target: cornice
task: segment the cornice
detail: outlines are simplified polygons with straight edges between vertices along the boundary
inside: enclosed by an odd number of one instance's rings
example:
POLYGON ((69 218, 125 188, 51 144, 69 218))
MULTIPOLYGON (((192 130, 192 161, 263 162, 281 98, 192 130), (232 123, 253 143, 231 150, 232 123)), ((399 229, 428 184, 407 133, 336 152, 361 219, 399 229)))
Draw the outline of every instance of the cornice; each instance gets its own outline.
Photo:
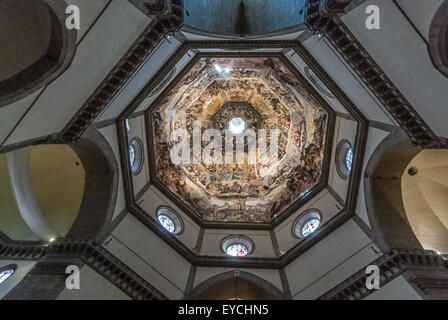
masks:
MULTIPOLYGON (((206 40, 202 41, 185 41, 172 55, 118 118, 117 133, 119 144, 126 203, 129 212, 163 240, 190 263, 197 266, 222 267, 234 267, 239 268, 243 267, 277 269, 283 268, 294 260, 315 244, 348 220, 354 215, 361 176, 368 130, 368 121, 345 94, 304 47, 298 41, 282 40, 245 40, 225 41, 206 40), (298 243, 282 256, 275 258, 253 258, 249 257, 237 260, 227 257, 220 257, 200 256, 191 250, 175 237, 167 232, 147 213, 135 202, 134 191, 127 155, 127 133, 125 122, 141 104, 147 96, 176 64, 184 54, 191 50, 203 48, 239 49, 268 48, 286 48, 294 50, 315 72, 333 92, 336 98, 347 108, 358 123, 354 152, 354 165, 349 182, 349 190, 345 209, 340 211, 334 218, 326 222, 316 234, 298 243)), ((223 228, 223 225, 203 225, 201 221, 197 221, 201 228, 223 228)), ((252 229, 251 227, 234 224, 229 224, 228 228, 252 229)), ((222 52, 212 53, 208 52, 203 55, 212 56, 223 56, 222 52)), ((172 80, 174 84, 182 75, 182 71, 172 80)), ((228 55, 241 56, 242 52, 233 52, 228 55)), ((173 197, 169 197, 175 204, 182 206, 173 197)), ((169 90, 169 85, 159 95, 161 96, 169 90)), ((149 126, 151 122, 146 112, 146 122, 149 126)), ((150 183, 158 186, 156 181, 151 180, 150 183)), ((324 100, 319 95, 318 101, 324 100)), ((262 226, 263 230, 269 226, 262 226)), ((288 59, 288 65, 292 64, 288 59)), ((250 55, 254 55, 253 51, 250 55)))
MULTIPOLYGON (((7 243, 0 239, 0 259, 9 260, 22 260, 39 261, 49 256, 55 256, 59 258, 78 258, 133 299, 142 300, 165 300, 168 298, 117 258, 110 253, 100 245, 91 241, 75 240, 66 240, 62 239, 50 244, 46 244, 38 242, 21 242, 7 243)), ((50 264, 50 269, 41 266, 35 272, 51 274, 54 267, 50 264)))
MULTIPOLYGON (((433 298, 431 291, 438 290, 446 290, 444 296, 448 295, 448 261, 441 258, 441 256, 432 251, 418 250, 394 249, 369 264, 379 266, 380 274, 380 288, 403 274, 411 284, 415 288, 428 298, 433 298)), ((361 300, 376 291, 374 290, 368 290, 365 285, 367 279, 371 274, 366 274, 365 267, 341 283, 318 298, 320 300, 361 300)), ((436 294, 440 297, 440 291, 436 294)))
POLYGON ((340 19, 337 14, 342 13, 351 0, 308 0, 306 7, 305 22, 311 30, 317 30, 323 34, 338 52, 357 74, 404 130, 412 141, 423 148, 448 148, 448 141, 436 135, 415 110, 400 91, 387 76, 384 72, 340 19))
POLYGON ((105 108, 112 99, 154 50, 165 36, 170 32, 178 30, 182 24, 182 7, 174 3, 179 1, 173 1, 170 15, 156 16, 151 16, 152 21, 121 59, 74 116, 64 128, 59 135, 60 140, 66 142, 71 142, 79 138, 105 108))

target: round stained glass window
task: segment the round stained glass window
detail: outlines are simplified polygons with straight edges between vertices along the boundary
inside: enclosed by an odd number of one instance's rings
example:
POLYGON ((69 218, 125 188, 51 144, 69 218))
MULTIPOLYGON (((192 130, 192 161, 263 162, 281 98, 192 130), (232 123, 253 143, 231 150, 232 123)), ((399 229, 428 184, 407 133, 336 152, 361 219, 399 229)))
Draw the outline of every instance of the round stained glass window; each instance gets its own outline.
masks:
POLYGON ((131 167, 134 165, 135 161, 135 149, 133 145, 130 145, 129 148, 129 159, 131 167))
POLYGON ((162 206, 157 209, 157 214, 156 212, 158 222, 164 229, 173 234, 180 234, 183 230, 183 223, 181 217, 173 210, 169 207, 165 206, 162 206))
POLYGON ((237 135, 239 135, 243 133, 246 128, 246 124, 244 120, 242 118, 238 117, 234 118, 232 118, 229 122, 229 130, 232 134, 237 135))
POLYGON ((134 137, 131 141, 128 150, 129 161, 132 173, 134 174, 138 174, 141 170, 143 166, 143 145, 141 141, 138 137, 134 137))
POLYGON ((319 219, 311 219, 307 221, 306 221, 304 225, 302 226, 301 233, 303 237, 305 237, 312 233, 319 227, 320 221, 319 219))
POLYGON ((226 253, 231 256, 238 257, 245 256, 248 254, 248 250, 244 245, 240 244, 232 244, 227 248, 226 253))
POLYGON ((308 236, 312 233, 316 231, 319 227, 321 223, 321 216, 320 212, 315 209, 312 209, 305 212, 299 216, 296 220, 293 225, 292 231, 294 236, 299 238, 303 238, 308 236))
POLYGON ((15 271, 17 267, 16 265, 8 265, 0 269, 0 284, 1 284, 7 280, 15 271))
POLYGON ((351 170, 352 166, 353 153, 352 148, 349 148, 346 152, 345 162, 346 166, 349 171, 351 170))
POLYGON ((343 179, 347 179, 350 175, 351 169, 352 169, 353 159, 353 149, 351 146, 350 142, 346 140, 342 140, 337 147, 336 162, 337 171, 339 174, 343 179))
POLYGON ((240 235, 233 235, 235 236, 230 236, 223 239, 221 246, 222 250, 228 255, 232 257, 242 257, 246 256, 252 252, 254 247, 253 242, 248 238, 244 236, 240 235))
POLYGON ((175 230, 175 226, 173 222, 170 218, 165 215, 162 214, 158 216, 159 223, 168 231, 171 233, 173 233, 175 230))

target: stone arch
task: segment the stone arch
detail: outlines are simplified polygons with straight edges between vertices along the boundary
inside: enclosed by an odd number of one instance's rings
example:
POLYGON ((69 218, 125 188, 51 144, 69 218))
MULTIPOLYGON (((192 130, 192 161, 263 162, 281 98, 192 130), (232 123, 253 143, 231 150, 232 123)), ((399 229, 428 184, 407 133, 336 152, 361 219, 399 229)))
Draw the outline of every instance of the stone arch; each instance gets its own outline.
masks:
POLYGON ((66 10, 68 4, 63 0, 5 0, 0 2, 0 28, 3 32, 0 36, 0 64, 4 67, 0 73, 0 107, 8 105, 28 95, 54 80, 67 69, 74 57, 76 50, 77 31, 74 29, 70 30, 66 28, 65 23, 67 17, 66 10))
MULTIPOLYGON (((37 238, 43 241, 51 241, 57 237, 62 237, 83 240, 90 239, 98 242, 105 236, 114 212, 117 197, 119 176, 118 165, 112 149, 108 142, 94 127, 88 129, 78 141, 67 144, 54 144, 50 142, 44 145, 28 147, 11 152, 6 155, 8 165, 10 188, 9 197, 2 199, 5 206, 4 211, 9 212, 4 217, 9 224, 3 224, 4 229, 11 230, 13 240, 32 240, 28 237, 37 238)), ((4 160, 1 167, 5 169, 4 160)), ((0 175, 4 177, 3 170, 0 175)))
POLYGON ((436 68, 443 74, 448 77, 448 1, 444 1, 436 12, 431 22, 429 33, 429 40, 428 47, 431 59, 436 68))
POLYGON ((391 134, 387 137, 378 145, 369 160, 366 169, 364 182, 365 200, 370 224, 374 233, 377 244, 384 253, 392 248, 416 248, 423 249, 415 235, 408 221, 403 202, 401 184, 401 177, 410 161, 422 150, 420 147, 413 146, 406 134, 400 130, 391 134))
POLYGON ((202 300, 208 299, 213 300, 243 299, 244 300, 282 300, 289 299, 281 291, 269 282, 262 278, 251 273, 240 271, 229 271, 214 276, 204 281, 198 285, 191 291, 187 295, 187 299, 202 300))
POLYGON ((85 239, 89 238, 97 241, 103 238, 107 231, 113 216, 118 193, 119 175, 119 167, 114 153, 110 145, 104 137, 95 128, 91 127, 78 140, 69 145, 77 154, 83 163, 85 170, 85 180, 84 195, 78 215, 67 236, 68 238, 85 239))

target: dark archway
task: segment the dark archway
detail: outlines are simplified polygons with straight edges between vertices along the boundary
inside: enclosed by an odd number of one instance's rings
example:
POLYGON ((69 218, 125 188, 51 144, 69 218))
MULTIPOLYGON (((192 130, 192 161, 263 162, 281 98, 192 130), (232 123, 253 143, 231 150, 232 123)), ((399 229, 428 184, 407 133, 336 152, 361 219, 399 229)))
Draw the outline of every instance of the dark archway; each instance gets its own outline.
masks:
POLYGON ((117 197, 119 178, 118 164, 112 149, 106 139, 95 129, 91 126, 78 141, 68 144, 42 144, 13 151, 0 158, 0 176, 2 180, 2 192, 1 203, 2 231, 14 240, 21 241, 33 241, 36 237, 42 241, 51 241, 57 237, 81 240, 101 240, 108 230, 113 214, 117 197))
POLYGON ((364 182, 366 205, 371 226, 380 249, 385 252, 393 248, 423 248, 417 239, 407 219, 402 197, 401 186, 401 178, 409 163, 422 149, 419 147, 414 147, 404 131, 400 130, 391 134, 382 141, 377 147, 369 160, 366 169, 364 182))
POLYGON ((242 271, 229 271, 215 276, 208 279, 198 285, 187 295, 187 299, 202 300, 231 300, 235 299, 248 300, 284 300, 288 298, 277 288, 267 281, 253 274, 242 271))
POLYGON ((3 67, 0 73, 0 107, 8 105, 28 95, 52 81, 67 69, 74 57, 76 50, 77 31, 74 29, 70 30, 64 25, 67 17, 66 10, 68 4, 63 0, 2 0, 0 4, 0 28, 2 32, 0 36, 0 63, 3 67))
POLYGON ((69 145, 77 154, 83 163, 85 170, 85 180, 84 195, 79 213, 71 229, 67 235, 67 238, 100 240, 105 234, 112 218, 118 193, 119 173, 119 167, 112 149, 106 139, 94 128, 90 127, 79 140, 69 145))
POLYGON ((433 63, 438 70, 443 74, 448 77, 448 1, 444 1, 439 8, 434 16, 430 26, 429 37, 429 43, 428 45, 431 58, 433 63))

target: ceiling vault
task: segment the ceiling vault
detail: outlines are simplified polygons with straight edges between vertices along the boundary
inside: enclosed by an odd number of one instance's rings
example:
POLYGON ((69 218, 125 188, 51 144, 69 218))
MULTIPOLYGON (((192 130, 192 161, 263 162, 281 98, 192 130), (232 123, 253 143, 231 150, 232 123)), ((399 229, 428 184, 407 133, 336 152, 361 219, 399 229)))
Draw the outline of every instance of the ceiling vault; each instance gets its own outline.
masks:
MULTIPOLYGON (((367 138, 368 121, 356 107, 342 90, 330 77, 300 42, 284 40, 276 41, 268 41, 264 40, 250 41, 241 40, 235 41, 226 41, 186 41, 181 45, 122 113, 119 117, 117 124, 117 132, 119 143, 126 202, 127 207, 130 213, 157 235, 188 261, 197 266, 232 267, 251 267, 256 268, 279 269, 284 267, 334 230, 353 217, 355 211, 360 179, 362 174, 362 166, 367 138), (354 147, 354 165, 349 182, 349 189, 345 207, 334 218, 322 225, 319 232, 314 236, 297 243, 294 247, 278 258, 253 258, 249 257, 241 258, 235 261, 226 257, 204 256, 198 255, 187 247, 183 243, 160 226, 158 222, 152 218, 138 205, 134 196, 134 189, 132 181, 132 176, 126 151, 128 140, 125 120, 132 116, 133 112, 187 51, 206 48, 237 49, 264 48, 286 48, 293 49, 315 72, 324 82, 337 98, 352 114, 358 123, 356 139, 354 147)), ((202 228, 228 228, 249 230, 254 229, 271 229, 283 220, 279 215, 279 220, 267 225, 228 223, 224 224, 206 223, 199 219, 194 220, 202 228)), ((182 203, 167 193, 170 200, 184 209, 182 203)), ((205 56, 222 56, 223 52, 216 53, 206 52, 205 56)), ((182 72, 172 80, 173 84, 182 77, 182 72)), ((234 52, 224 54, 229 56, 245 54, 234 52)), ((202 54, 198 53, 194 60, 199 58, 202 54)), ((327 156, 327 167, 331 164, 327 156)), ((158 187, 157 182, 149 181, 158 187)), ((170 90, 169 85, 163 92, 170 90)), ((194 215, 188 214, 193 220, 194 215)))

